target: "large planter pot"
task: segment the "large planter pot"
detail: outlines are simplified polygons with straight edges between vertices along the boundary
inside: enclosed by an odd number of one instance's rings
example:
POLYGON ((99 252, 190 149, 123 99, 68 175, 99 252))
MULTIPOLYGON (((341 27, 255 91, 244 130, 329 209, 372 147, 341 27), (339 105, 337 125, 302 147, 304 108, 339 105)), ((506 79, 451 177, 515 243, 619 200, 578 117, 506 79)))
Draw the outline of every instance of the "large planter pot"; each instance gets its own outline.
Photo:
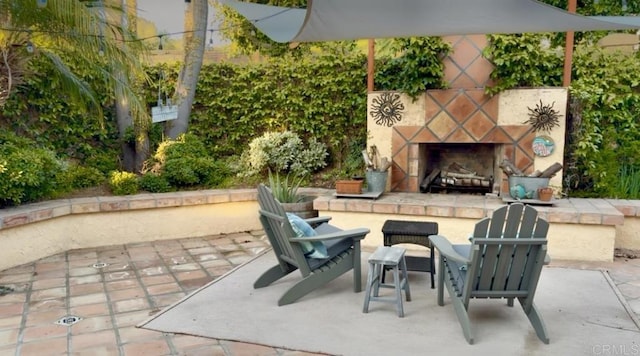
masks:
POLYGON ((313 209, 313 200, 317 197, 313 196, 305 196, 302 202, 294 203, 281 203, 285 212, 289 212, 299 216, 304 219, 318 217, 318 211, 313 209))
POLYGON ((385 172, 375 171, 366 171, 367 192, 385 192, 386 188, 388 176, 388 172, 384 171, 385 172))

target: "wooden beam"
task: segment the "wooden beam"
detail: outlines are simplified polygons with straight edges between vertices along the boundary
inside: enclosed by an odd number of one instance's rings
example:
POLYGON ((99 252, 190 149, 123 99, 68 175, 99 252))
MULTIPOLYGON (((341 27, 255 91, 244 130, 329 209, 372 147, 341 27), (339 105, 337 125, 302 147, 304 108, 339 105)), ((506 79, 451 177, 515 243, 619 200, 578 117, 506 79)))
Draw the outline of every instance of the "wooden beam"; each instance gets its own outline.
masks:
POLYGON ((368 49, 367 72, 367 88, 368 92, 372 92, 375 90, 374 85, 374 81, 375 59, 375 39, 368 39, 368 49))
MULTIPOLYGON (((574 33, 575 32, 571 31, 566 32, 565 49, 565 53, 563 75, 563 86, 566 87, 570 86, 571 82, 572 61, 574 41, 574 33)), ((569 0, 568 5, 568 12, 572 13, 576 13, 577 4, 577 0, 569 0)))

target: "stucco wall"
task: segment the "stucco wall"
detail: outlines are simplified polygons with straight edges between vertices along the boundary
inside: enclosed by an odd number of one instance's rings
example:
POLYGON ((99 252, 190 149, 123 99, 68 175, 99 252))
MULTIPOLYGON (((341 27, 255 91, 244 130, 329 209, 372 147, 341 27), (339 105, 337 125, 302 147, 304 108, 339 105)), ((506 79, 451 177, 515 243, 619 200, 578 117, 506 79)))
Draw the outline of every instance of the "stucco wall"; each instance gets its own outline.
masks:
POLYGON ((196 237, 262 229, 257 214, 258 207, 256 201, 248 201, 163 208, 66 215, 56 218, 0 230, 0 270, 72 249, 161 240, 196 237))
MULTIPOLYGON (((611 225, 585 225, 552 223, 548 236, 548 252, 552 259, 565 260, 594 261, 612 261, 614 242, 616 238, 616 227, 611 225)), ((379 214, 344 212, 331 211, 327 212, 320 211, 320 215, 332 215, 332 223, 343 228, 369 227, 372 231, 361 244, 369 249, 383 244, 382 226, 387 219, 405 220, 416 221, 433 221, 438 223, 440 233, 454 243, 468 243, 468 238, 473 229, 477 219, 464 219, 433 217, 426 217, 392 214, 379 214)), ((407 248, 419 250, 421 246, 408 245, 407 248)))

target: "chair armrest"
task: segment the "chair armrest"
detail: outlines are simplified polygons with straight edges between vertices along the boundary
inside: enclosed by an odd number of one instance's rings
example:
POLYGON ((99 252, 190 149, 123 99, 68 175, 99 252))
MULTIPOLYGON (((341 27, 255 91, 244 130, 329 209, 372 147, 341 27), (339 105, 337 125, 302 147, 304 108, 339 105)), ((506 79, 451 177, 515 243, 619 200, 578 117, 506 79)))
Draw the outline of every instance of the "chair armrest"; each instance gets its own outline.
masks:
POLYGON ((440 254, 450 260, 460 263, 467 264, 471 262, 468 257, 460 255, 454 250, 452 245, 445 237, 438 235, 431 235, 429 237, 432 247, 436 248, 440 254))
POLYGON ((344 230, 333 232, 334 233, 323 234, 310 237, 292 238, 288 239, 293 242, 304 242, 321 241, 335 239, 348 238, 352 238, 358 240, 363 240, 370 231, 370 229, 366 228, 357 228, 355 229, 344 230))
POLYGON ((320 224, 328 222, 333 218, 329 216, 323 216, 321 217, 316 217, 312 218, 304 219, 309 225, 314 226, 320 225, 320 224))

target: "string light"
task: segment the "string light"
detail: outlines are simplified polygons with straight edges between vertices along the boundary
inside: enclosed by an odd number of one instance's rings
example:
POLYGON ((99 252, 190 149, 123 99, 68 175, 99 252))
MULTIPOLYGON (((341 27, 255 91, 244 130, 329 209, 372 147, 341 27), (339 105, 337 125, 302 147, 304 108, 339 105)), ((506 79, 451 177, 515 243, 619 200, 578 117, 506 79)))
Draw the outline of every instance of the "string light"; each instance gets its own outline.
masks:
MULTIPOLYGON (((160 39, 159 50, 163 49, 162 38, 166 36, 168 37, 203 31, 201 30, 188 30, 177 32, 167 33, 140 38, 129 39, 115 38, 112 40, 115 41, 124 43, 129 42, 138 42, 158 38, 160 39)), ((20 28, 14 28, 0 27, 0 31, 18 32, 31 33, 63 35, 76 37, 79 35, 74 31, 61 31, 39 30, 20 28)), ((213 45, 213 32, 220 32, 224 30, 241 27, 242 25, 227 26, 229 27, 208 29, 204 29, 205 32, 209 32, 211 37, 209 43, 213 45)), ((292 10, 288 8, 277 13, 257 19, 248 21, 254 24, 292 10)), ((38 7, 43 7, 47 6, 48 0, 36 0, 38 7)), ((84 34, 81 36, 90 37, 98 37, 102 38, 105 36, 101 34, 84 34)), ((251 30, 251 34, 255 36, 255 30, 251 30)), ((34 49, 33 44, 31 44, 31 48, 34 49)))

